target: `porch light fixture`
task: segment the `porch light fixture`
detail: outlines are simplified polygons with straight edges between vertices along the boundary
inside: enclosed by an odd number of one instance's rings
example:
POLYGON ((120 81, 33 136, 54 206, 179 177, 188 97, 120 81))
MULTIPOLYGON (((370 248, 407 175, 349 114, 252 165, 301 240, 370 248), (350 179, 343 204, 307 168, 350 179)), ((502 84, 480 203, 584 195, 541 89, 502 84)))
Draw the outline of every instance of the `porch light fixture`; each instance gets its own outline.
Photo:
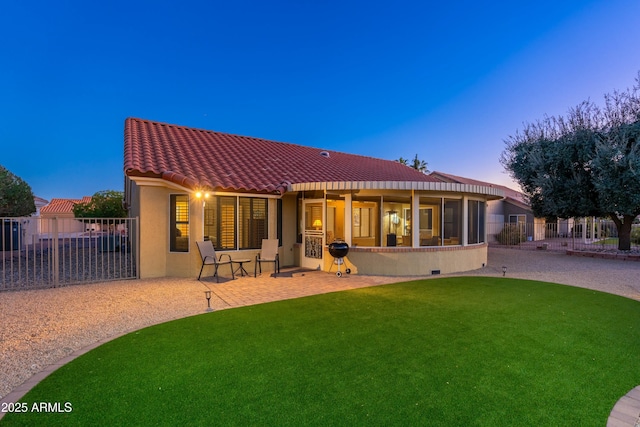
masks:
POLYGON ((210 305, 211 293, 211 291, 209 290, 205 291, 204 291, 206 299, 207 299, 207 307, 206 311, 209 312, 213 311, 213 310, 210 305))
POLYGON ((506 266, 502 266, 503 277, 504 276, 506 275, 507 268, 506 266))
POLYGON ((207 198, 209 197, 209 193, 207 192, 197 191, 195 194, 196 198, 201 199, 199 198, 205 197, 203 198, 207 198))

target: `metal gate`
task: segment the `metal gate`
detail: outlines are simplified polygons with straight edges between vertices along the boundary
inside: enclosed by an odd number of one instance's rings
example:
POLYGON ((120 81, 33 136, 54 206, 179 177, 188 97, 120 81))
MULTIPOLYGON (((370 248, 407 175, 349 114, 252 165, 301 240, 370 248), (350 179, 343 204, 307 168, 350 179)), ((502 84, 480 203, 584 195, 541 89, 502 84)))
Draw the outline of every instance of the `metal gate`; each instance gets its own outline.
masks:
POLYGON ((66 285, 138 278, 138 261, 139 222, 138 218, 98 218, 92 219, 21 217, 19 218, 0 218, 2 225, 0 229, 0 291, 57 287, 66 285))

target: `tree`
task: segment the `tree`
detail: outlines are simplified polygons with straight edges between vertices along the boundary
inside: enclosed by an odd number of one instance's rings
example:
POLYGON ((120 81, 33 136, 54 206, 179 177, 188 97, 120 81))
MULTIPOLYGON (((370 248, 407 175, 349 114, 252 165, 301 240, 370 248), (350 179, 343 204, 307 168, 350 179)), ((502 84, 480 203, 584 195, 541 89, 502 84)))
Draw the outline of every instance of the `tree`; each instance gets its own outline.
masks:
POLYGON ((609 216, 616 225, 619 237, 618 250, 631 250, 631 224, 640 213, 640 72, 633 88, 606 94, 604 107, 600 108, 591 101, 585 101, 568 111, 566 117, 546 117, 541 121, 525 124, 523 130, 508 138, 500 160, 528 197, 535 215, 543 217, 555 216, 563 218, 593 216, 609 216))
POLYGON ((95 193, 89 202, 85 203, 77 203, 73 208, 74 216, 77 218, 125 218, 128 212, 124 209, 123 204, 124 193, 122 192, 111 190, 103 190, 95 193))
POLYGON ((0 165, 0 217, 10 217, 27 216, 37 211, 36 210, 33 193, 30 186, 19 177, 15 175, 5 168, 0 165))
POLYGON ((429 173, 429 170, 427 168, 427 163, 418 159, 418 155, 416 154, 413 160, 409 163, 410 161, 401 157, 397 160, 395 160, 404 165, 409 166, 421 172, 425 173, 429 173))

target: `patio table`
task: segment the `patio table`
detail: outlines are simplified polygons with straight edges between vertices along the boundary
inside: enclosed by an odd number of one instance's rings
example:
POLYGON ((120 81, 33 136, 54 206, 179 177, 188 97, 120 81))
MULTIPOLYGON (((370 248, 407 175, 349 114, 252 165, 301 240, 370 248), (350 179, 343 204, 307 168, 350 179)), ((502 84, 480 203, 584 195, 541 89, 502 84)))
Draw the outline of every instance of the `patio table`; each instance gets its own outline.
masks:
POLYGON ((246 275, 248 276, 248 273, 244 267, 243 264, 252 261, 249 259, 233 259, 232 262, 240 265, 234 270, 234 274, 238 274, 239 271, 242 278, 246 275))

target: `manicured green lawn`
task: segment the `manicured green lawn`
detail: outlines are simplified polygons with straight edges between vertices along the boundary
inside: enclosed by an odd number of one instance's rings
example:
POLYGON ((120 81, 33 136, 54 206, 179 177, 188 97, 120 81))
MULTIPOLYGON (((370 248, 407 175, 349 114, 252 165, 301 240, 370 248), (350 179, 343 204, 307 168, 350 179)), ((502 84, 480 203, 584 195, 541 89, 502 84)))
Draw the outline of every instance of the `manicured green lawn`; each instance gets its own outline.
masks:
POLYGON ((210 313, 144 329, 105 344, 56 371, 25 396, 23 402, 70 402, 73 412, 8 414, 0 425, 301 425, 574 426, 603 426, 616 400, 640 383, 640 302, 589 290, 539 282, 497 278, 470 277, 433 279, 361 289, 210 313))

